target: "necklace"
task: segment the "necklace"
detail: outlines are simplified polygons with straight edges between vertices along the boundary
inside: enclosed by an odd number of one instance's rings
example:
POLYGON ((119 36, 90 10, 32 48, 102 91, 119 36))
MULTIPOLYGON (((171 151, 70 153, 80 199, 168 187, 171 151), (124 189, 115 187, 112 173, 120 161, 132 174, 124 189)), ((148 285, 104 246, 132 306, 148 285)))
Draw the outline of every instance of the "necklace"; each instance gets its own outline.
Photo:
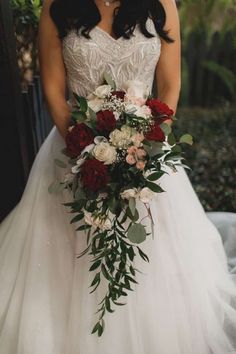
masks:
POLYGON ((103 0, 103 3, 106 4, 104 5, 108 7, 113 3, 117 2, 117 0, 103 0))

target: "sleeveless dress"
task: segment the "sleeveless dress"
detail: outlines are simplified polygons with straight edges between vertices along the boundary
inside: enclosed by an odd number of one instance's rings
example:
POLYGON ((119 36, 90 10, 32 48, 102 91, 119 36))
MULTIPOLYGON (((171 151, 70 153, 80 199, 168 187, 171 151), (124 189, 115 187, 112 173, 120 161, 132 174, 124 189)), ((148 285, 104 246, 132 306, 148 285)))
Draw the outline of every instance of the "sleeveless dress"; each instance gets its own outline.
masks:
MULTIPOLYGON (((106 290, 106 283, 102 283, 97 292, 88 294, 93 273, 89 272, 90 260, 89 255, 79 258, 75 257, 86 247, 86 238, 83 233, 76 232, 70 223, 71 215, 62 204, 65 200, 65 194, 54 195, 48 194, 48 187, 54 179, 61 178, 64 171, 54 164, 54 158, 61 158, 64 141, 54 127, 41 148, 34 163, 24 194, 20 202, 0 226, 0 354, 7 354, 217 354, 236 353, 236 288, 229 275, 227 268, 227 261, 220 236, 206 215, 183 169, 162 177, 161 185, 166 191, 151 202, 151 210, 155 221, 154 236, 142 244, 142 249, 149 255, 150 263, 136 259, 135 267, 143 271, 137 277, 139 283, 133 292, 129 292, 126 305, 115 309, 113 314, 107 314, 105 320, 105 330, 101 338, 91 334, 91 329, 98 319, 94 313, 106 290)), ((63 41, 63 52, 70 92, 74 91, 81 95, 87 95, 102 82, 104 72, 109 72, 120 86, 128 79, 144 81, 152 88, 155 69, 161 52, 161 42, 154 29, 152 21, 148 20, 149 30, 156 35, 148 40, 137 27, 131 40, 115 39, 98 27, 93 28, 90 40, 79 36, 72 30, 63 41)))

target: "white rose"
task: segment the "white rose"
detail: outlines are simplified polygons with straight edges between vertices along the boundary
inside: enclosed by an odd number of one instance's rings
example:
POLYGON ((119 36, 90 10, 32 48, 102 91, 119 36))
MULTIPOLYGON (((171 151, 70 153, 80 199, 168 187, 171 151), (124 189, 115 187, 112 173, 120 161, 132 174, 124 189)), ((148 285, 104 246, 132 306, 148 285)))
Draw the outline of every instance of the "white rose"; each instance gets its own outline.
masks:
POLYGON ((102 108, 102 106, 104 102, 104 100, 100 98, 95 98, 93 99, 88 101, 88 107, 96 113, 99 112, 102 108))
POLYGON ((133 189, 128 189, 123 191, 120 195, 122 199, 127 199, 127 200, 131 198, 135 198, 137 195, 137 189, 135 188, 133 189))
POLYGON ((134 80, 129 80, 123 85, 122 89, 126 92, 127 96, 132 97, 147 99, 149 92, 148 85, 140 81, 134 80))
POLYGON ((128 126, 123 126, 122 125, 121 130, 117 129, 110 133, 110 142, 115 146, 122 149, 126 149, 129 145, 131 143, 131 139, 132 137, 136 132, 135 130, 128 126))
POLYGON ((110 219, 108 218, 104 219, 103 219, 100 226, 101 230, 106 231, 106 230, 110 230, 112 228, 112 224, 110 219))
POLYGON ((142 107, 138 107, 138 108, 135 113, 138 117, 142 117, 146 119, 151 117, 151 110, 148 106, 144 105, 142 107))
POLYGON ((139 192, 139 197, 140 201, 144 203, 148 203, 154 198, 155 194, 155 192, 151 191, 149 188, 145 187, 139 192))
POLYGON ((95 95, 100 98, 104 98, 111 93, 112 89, 110 85, 102 85, 98 87, 94 92, 95 95))
POLYGON ((116 159, 117 155, 116 149, 108 143, 104 142, 101 142, 101 143, 95 146, 93 152, 94 157, 98 160, 104 162, 105 165, 108 165, 114 163, 116 159))

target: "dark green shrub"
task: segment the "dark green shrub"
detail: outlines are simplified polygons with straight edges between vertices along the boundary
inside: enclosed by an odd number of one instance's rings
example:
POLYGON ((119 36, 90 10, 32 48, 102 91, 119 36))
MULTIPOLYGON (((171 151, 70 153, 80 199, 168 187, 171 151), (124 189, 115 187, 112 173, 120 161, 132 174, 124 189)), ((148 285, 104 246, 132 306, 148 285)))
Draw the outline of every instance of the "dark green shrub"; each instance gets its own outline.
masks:
POLYGON ((236 212, 236 107, 226 106, 216 110, 208 110, 200 108, 185 108, 179 110, 177 115, 179 118, 176 125, 176 130, 182 132, 186 131, 192 134, 194 138, 194 145, 191 147, 186 146, 185 150, 186 154, 187 164, 191 167, 191 171, 188 171, 189 176, 198 195, 204 207, 208 211, 215 211, 219 210, 223 211, 236 212))

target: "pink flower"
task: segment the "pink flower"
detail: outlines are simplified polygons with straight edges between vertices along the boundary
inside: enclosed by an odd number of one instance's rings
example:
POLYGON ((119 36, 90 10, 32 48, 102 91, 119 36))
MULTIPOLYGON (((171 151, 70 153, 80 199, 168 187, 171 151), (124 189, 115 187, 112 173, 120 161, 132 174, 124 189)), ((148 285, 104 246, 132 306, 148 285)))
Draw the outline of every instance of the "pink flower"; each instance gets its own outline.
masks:
POLYGON ((135 134, 132 138, 132 141, 136 147, 139 147, 143 141, 144 140, 144 136, 143 133, 139 133, 135 134))
POLYGON ((135 158, 132 154, 128 154, 126 157, 126 162, 131 165, 135 164, 136 163, 136 159, 135 158))
POLYGON ((142 158, 146 157, 147 154, 145 150, 143 149, 138 149, 136 153, 139 160, 140 159, 144 159, 142 158))
POLYGON ((136 146, 132 146, 128 148, 127 151, 128 154, 136 154, 136 153, 138 149, 136 146))
POLYGON ((140 170, 143 170, 145 168, 146 162, 141 160, 139 160, 136 164, 136 168, 140 170))

